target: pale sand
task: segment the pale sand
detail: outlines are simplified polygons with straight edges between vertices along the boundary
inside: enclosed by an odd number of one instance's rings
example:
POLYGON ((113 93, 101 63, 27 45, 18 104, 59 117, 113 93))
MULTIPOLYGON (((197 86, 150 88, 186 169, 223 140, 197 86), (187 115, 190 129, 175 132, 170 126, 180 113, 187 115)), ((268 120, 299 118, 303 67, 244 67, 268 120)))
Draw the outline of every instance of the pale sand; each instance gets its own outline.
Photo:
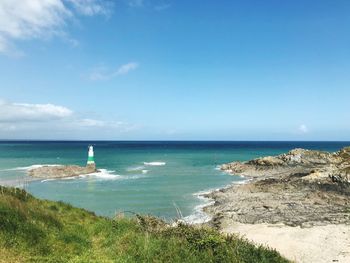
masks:
POLYGON ((288 259, 299 263, 328 262, 350 263, 350 225, 337 225, 315 226, 308 228, 292 227, 283 225, 263 224, 251 224, 231 223, 226 225, 225 223, 223 226, 222 231, 226 233, 237 233, 258 244, 263 244, 275 249, 288 259))

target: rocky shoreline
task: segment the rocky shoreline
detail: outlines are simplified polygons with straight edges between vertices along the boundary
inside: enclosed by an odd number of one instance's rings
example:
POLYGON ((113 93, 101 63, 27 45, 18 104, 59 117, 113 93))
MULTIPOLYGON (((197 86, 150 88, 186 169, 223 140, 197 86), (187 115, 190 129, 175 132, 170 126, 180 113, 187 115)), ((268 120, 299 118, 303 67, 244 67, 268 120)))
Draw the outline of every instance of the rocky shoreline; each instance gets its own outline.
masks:
MULTIPOLYGON (((321 226, 338 225, 340 229, 350 230, 350 146, 334 153, 299 149, 295 149, 285 154, 260 158, 245 162, 234 162, 222 165, 220 169, 233 175, 239 175, 250 179, 244 184, 230 186, 213 192, 204 196, 215 200, 214 204, 204 208, 205 212, 212 216, 212 225, 224 232, 237 232, 241 234, 240 230, 247 226, 270 226, 266 229, 271 229, 276 226, 295 227, 292 229, 303 229, 321 226)), ((279 238, 271 233, 270 241, 267 237, 266 242, 273 245, 273 238, 279 238)), ((346 259, 350 259, 350 245, 346 248, 346 259)), ((249 231, 242 234, 249 235, 249 231)), ((346 242, 350 243, 349 236, 346 242)), ((305 262, 298 259, 297 262, 305 262)), ((252 235, 253 239, 257 236, 252 235)))
POLYGON ((75 165, 66 165, 48 166, 44 166, 35 168, 28 170, 28 175, 35 178, 56 179, 62 178, 73 177, 99 172, 96 168, 95 164, 88 164, 87 166, 83 167, 75 165))
POLYGON ((260 158, 245 162, 235 162, 222 165, 220 169, 234 175, 240 175, 252 179, 245 184, 228 187, 211 193, 205 196, 216 201, 214 205, 206 207, 205 211, 213 216, 213 224, 218 227, 225 221, 232 221, 251 224, 258 223, 282 223, 293 226, 310 226, 314 225, 350 223, 350 146, 335 153, 297 149, 291 151, 285 154, 260 158))

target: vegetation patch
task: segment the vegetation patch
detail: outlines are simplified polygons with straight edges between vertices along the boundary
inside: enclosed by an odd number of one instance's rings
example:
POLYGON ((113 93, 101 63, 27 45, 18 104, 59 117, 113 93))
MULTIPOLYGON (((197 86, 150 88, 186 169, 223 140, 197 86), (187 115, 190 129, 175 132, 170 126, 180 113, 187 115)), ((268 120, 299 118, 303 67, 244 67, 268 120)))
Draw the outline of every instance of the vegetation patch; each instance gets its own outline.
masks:
POLYGON ((182 224, 172 227, 155 217, 138 215, 132 218, 119 217, 114 219, 97 216, 93 213, 64 203, 37 199, 23 190, 4 187, 0 187, 0 262, 288 262, 274 250, 261 246, 257 246, 235 235, 222 235, 217 231, 207 227, 196 227, 182 224))

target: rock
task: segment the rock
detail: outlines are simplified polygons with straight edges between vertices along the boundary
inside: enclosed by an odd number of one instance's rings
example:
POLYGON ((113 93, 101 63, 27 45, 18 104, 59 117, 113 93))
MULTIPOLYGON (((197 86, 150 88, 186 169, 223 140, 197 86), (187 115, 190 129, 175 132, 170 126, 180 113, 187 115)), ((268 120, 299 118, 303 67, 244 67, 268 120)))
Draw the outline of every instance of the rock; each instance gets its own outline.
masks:
POLYGON ((293 173, 296 174, 304 174, 304 176, 311 175, 307 179, 325 178, 332 174, 334 178, 349 182, 350 166, 350 147, 347 147, 335 153, 331 153, 319 151, 300 149, 294 149, 287 153, 276 156, 263 157, 245 162, 234 162, 222 165, 220 168, 229 173, 237 175, 242 175, 248 177, 266 177, 279 175, 281 176, 293 173), (317 169, 317 172, 310 172, 317 169))
POLYGON ((95 166, 95 164, 90 164, 85 167, 78 166, 76 165, 48 166, 44 166, 32 169, 29 170, 28 173, 30 176, 38 178, 62 178, 71 177, 93 173, 98 172, 98 171, 95 166))
POLYGON ((262 166, 273 166, 284 165, 284 161, 278 158, 270 156, 266 157, 259 158, 251 161, 246 162, 249 163, 247 164, 262 166))
POLYGON ((349 214, 350 208, 350 146, 334 153, 301 149, 296 149, 284 154, 259 158, 245 162, 234 162, 222 165, 221 169, 234 175, 242 175, 251 179, 246 184, 236 185, 213 192, 207 196, 215 200, 214 205, 206 207, 205 211, 212 215, 216 226, 227 225, 235 222, 252 224, 269 223, 273 224, 280 223, 293 226, 310 227, 315 225, 338 224, 350 224, 350 218, 349 214))
POLYGON ((307 175, 302 177, 301 179, 303 180, 312 181, 323 180, 323 179, 328 177, 329 175, 328 173, 317 170, 313 170, 307 175))
POLYGON ((350 183, 350 167, 347 167, 342 169, 336 170, 334 170, 329 176, 333 182, 344 183, 350 183))

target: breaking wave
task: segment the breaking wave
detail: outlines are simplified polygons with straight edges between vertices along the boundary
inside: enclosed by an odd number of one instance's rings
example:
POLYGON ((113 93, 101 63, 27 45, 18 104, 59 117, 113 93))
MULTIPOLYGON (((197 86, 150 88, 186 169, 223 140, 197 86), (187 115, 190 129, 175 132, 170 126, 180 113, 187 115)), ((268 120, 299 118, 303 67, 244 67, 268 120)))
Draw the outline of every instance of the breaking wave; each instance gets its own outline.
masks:
POLYGON ((138 179, 144 177, 142 174, 128 175, 123 175, 115 174, 115 170, 99 169, 99 172, 93 173, 87 175, 81 176, 84 177, 88 177, 86 176, 92 177, 103 180, 131 180, 138 179))
POLYGON ((104 179, 120 179, 121 176, 117 174, 114 174, 115 171, 111 170, 103 169, 99 169, 99 172, 92 173, 87 175, 88 176, 93 176, 97 178, 104 179))
POLYGON ((18 167, 1 170, 4 171, 25 171, 34 169, 46 166, 52 166, 50 167, 57 166, 61 166, 57 164, 36 164, 38 165, 34 165, 22 167, 18 167))
POLYGON ((41 183, 52 181, 57 180, 55 179, 43 179, 45 180, 41 180, 41 183))
POLYGON ((202 204, 195 206, 194 211, 192 214, 183 218, 182 221, 189 224, 200 224, 205 223, 211 220, 213 218, 202 210, 206 207, 212 205, 216 202, 214 200, 210 198, 204 197, 205 194, 208 194, 216 190, 210 190, 206 191, 203 191, 192 194, 195 196, 203 202, 202 204))
POLYGON ((128 172, 134 172, 141 171, 146 167, 144 166, 132 166, 134 167, 130 167, 126 169, 128 172))
POLYGON ((149 170, 145 169, 146 168, 145 165, 147 164, 140 166, 133 166, 126 169, 127 172, 138 173, 147 174, 149 170))
MULTIPOLYGON (((40 181, 41 183, 59 180, 65 180, 84 179, 92 178, 98 180, 132 180, 144 177, 144 175, 149 171, 147 170, 141 170, 141 173, 132 175, 121 175, 114 173, 117 171, 105 169, 99 169, 99 172, 70 177, 62 178, 52 178, 44 179, 40 181)), ((26 167, 20 167, 21 169, 15 168, 18 170, 28 170, 39 167, 44 166, 46 165, 44 165, 38 166, 40 165, 32 165, 34 166, 26 167)))
POLYGON ((144 165, 149 166, 162 166, 166 165, 166 162, 144 162, 144 165))
POLYGON ((182 221, 189 224, 200 224, 205 223, 211 220, 213 218, 212 217, 203 211, 205 207, 213 205, 215 202, 213 199, 205 196, 206 195, 219 190, 228 188, 232 186, 232 185, 241 184, 246 184, 246 183, 251 180, 247 179, 246 180, 242 180, 233 182, 233 183, 221 188, 211 189, 206 191, 202 191, 192 194, 195 196, 203 202, 202 204, 195 206, 194 211, 192 214, 183 218, 182 221))

